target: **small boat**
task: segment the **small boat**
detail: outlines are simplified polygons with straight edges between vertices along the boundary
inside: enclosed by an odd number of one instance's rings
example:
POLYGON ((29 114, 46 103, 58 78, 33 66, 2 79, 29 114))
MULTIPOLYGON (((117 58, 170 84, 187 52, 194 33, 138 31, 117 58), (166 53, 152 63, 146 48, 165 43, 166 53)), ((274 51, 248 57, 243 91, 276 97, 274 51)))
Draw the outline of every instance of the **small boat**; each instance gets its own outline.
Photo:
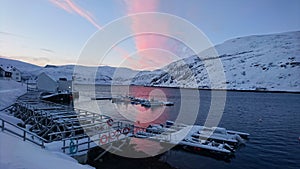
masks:
POLYGON ((163 105, 168 106, 173 106, 174 104, 174 102, 170 102, 166 101, 167 102, 162 102, 163 105))
POLYGON ((233 145, 238 145, 239 143, 243 143, 243 140, 240 135, 239 135, 235 133, 228 133, 228 131, 224 128, 218 127, 214 127, 208 128, 210 127, 205 127, 201 126, 200 130, 192 135, 192 137, 197 138, 211 140, 221 143, 225 142, 226 143, 233 145))
POLYGON ((40 98, 43 100, 49 101, 57 103, 68 104, 70 104, 73 99, 73 96, 71 92, 66 91, 64 92, 45 92, 40 95, 40 98))
POLYGON ((134 137, 139 138, 147 138, 155 136, 155 134, 147 132, 141 131, 137 132, 134 136, 134 137))
POLYGON ((152 106, 163 106, 163 102, 158 101, 154 100, 150 100, 151 107, 152 106))
POLYGON ((179 144, 183 146, 185 146, 191 148, 195 148, 199 150, 201 150, 201 149, 215 153, 219 153, 230 154, 234 153, 234 149, 227 144, 226 143, 222 144, 223 143, 217 143, 213 141, 201 140, 197 140, 190 138, 186 138, 179 143, 179 144))
POLYGON ((174 122, 169 120, 167 120, 166 123, 166 128, 169 128, 174 125, 174 122))
POLYGON ((248 139, 250 135, 249 133, 240 132, 231 130, 227 130, 227 133, 230 134, 236 134, 240 136, 240 137, 244 139, 248 139))
POLYGON ((151 107, 151 105, 150 101, 146 100, 140 102, 141 106, 147 107, 147 108, 151 107))
POLYGON ((143 131, 137 132, 134 137, 143 138, 148 138, 159 141, 166 141, 172 144, 179 144, 183 149, 197 153, 212 154, 217 156, 221 156, 222 158, 226 156, 233 156, 236 148, 241 144, 239 143, 244 143, 244 141, 241 137, 247 138, 250 134, 246 133, 229 130, 224 129, 226 128, 216 127, 207 127, 196 125, 185 125, 180 123, 176 123, 168 120, 165 125, 161 124, 151 124, 143 131), (189 134, 185 136, 182 140, 177 140, 177 135, 181 133, 182 128, 184 130, 190 130, 189 134))
POLYGON ((140 100, 140 102, 141 106, 148 107, 162 106, 163 104, 163 103, 158 101, 152 100, 148 101, 150 100, 140 100))
POLYGON ((161 124, 151 124, 146 128, 146 132, 156 134, 160 134, 166 131, 163 125, 161 124))
POLYGON ((140 105, 145 107, 148 108, 156 106, 171 106, 175 104, 172 102, 166 102, 152 99, 148 100, 149 99, 140 98, 132 96, 117 96, 115 97, 110 98, 112 101, 112 103, 124 102, 125 103, 130 103, 134 105, 136 105, 140 104, 140 105))

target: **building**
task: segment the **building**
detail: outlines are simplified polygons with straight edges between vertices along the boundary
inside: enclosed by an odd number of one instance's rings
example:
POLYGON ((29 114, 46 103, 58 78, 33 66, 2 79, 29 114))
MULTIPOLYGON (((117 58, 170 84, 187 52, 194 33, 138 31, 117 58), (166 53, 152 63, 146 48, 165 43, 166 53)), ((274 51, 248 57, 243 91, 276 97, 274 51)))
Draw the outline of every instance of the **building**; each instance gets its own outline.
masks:
POLYGON ((14 67, 11 67, 9 70, 10 73, 11 71, 11 79, 17 81, 17 82, 21 82, 22 78, 21 80, 21 71, 14 67))
POLYGON ((8 67, 2 66, 0 68, 0 77, 6 79, 10 79, 14 80, 18 82, 21 82, 22 78, 21 80, 21 71, 16 68, 12 66, 6 66, 8 67))
POLYGON ((5 71, 1 66, 0 68, 0 76, 1 78, 5 77, 5 71))
POLYGON ((59 78, 58 82, 57 80, 58 86, 58 91, 71 91, 72 89, 72 82, 71 80, 67 80, 67 78, 59 78))
POLYGON ((71 80, 67 80, 67 78, 60 78, 56 79, 55 77, 51 77, 51 76, 43 72, 44 73, 39 74, 37 77, 36 81, 37 89, 43 91, 55 92, 66 91, 72 91, 72 82, 71 80))
POLYGON ((39 74, 37 77, 36 81, 37 89, 43 91, 47 91, 56 92, 58 88, 58 85, 56 81, 48 75, 47 74, 43 72, 44 73, 39 74))

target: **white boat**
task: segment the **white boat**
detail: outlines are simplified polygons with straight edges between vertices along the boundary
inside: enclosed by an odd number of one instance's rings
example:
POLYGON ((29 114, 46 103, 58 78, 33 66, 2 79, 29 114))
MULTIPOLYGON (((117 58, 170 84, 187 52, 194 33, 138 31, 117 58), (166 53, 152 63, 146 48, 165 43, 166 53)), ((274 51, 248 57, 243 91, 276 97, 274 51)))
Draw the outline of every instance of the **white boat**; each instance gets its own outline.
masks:
POLYGON ((236 134, 240 136, 240 137, 244 139, 249 139, 247 138, 251 135, 248 133, 240 132, 231 130, 227 130, 227 133, 230 134, 236 134))
POLYGON ((243 142, 243 140, 239 134, 231 132, 230 134, 225 128, 218 127, 214 127, 208 128, 210 127, 206 127, 200 126, 198 132, 192 134, 192 137, 197 138, 212 140, 223 143, 224 142, 230 144, 236 145, 243 142))
POLYGON ((166 131, 166 130, 162 124, 151 124, 146 128, 146 132, 156 134, 160 134, 166 131))
POLYGON ((197 151, 203 149, 207 150, 211 152, 230 155, 230 154, 234 153, 234 150, 239 144, 244 142, 240 135, 243 135, 244 138, 250 135, 247 133, 238 132, 229 130, 229 131, 224 128, 218 127, 207 127, 196 125, 190 125, 178 124, 172 121, 166 121, 166 125, 160 124, 152 124, 147 127, 145 131, 137 133, 135 137, 144 138, 149 138, 160 141, 164 140, 172 144, 177 144, 181 145, 185 149, 192 151, 196 150, 197 151), (190 133, 183 138, 178 139, 182 133, 182 132, 186 134, 190 133))
POLYGON ((173 106, 174 104, 174 102, 173 102, 165 101, 167 102, 162 102, 163 105, 168 106, 173 106))
POLYGON ((197 140, 190 138, 186 138, 179 143, 179 144, 184 146, 188 146, 188 147, 196 149, 198 148, 210 151, 215 153, 219 153, 230 154, 234 153, 234 149, 232 148, 227 144, 226 143, 222 144, 223 143, 217 143, 213 141, 197 140))
POLYGON ((134 136, 138 138, 147 138, 155 136, 155 134, 147 132, 142 131, 138 131, 140 132, 137 132, 134 136))

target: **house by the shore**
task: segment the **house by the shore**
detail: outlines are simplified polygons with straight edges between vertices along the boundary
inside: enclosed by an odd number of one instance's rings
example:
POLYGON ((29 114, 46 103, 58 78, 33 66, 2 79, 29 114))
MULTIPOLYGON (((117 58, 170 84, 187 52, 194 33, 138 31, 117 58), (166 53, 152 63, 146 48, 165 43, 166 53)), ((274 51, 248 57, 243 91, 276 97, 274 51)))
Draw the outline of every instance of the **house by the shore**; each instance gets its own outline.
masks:
POLYGON ((44 72, 37 76, 36 81, 37 89, 43 91, 55 92, 64 91, 72 91, 72 80, 68 80, 66 77, 62 77, 58 78, 51 76, 48 74, 44 72))

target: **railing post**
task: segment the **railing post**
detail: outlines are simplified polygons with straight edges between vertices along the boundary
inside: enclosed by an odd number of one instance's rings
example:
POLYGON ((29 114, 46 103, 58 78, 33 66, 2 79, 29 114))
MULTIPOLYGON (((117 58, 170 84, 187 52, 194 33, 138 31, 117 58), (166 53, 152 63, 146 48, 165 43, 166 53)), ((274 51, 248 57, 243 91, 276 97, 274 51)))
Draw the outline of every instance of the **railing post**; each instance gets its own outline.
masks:
POLYGON ((79 148, 78 141, 80 139, 76 138, 76 146, 77 148, 76 153, 78 150, 78 146, 79 148))
POLYGON ((5 127, 4 124, 4 120, 2 120, 2 130, 3 132, 5 127))
POLYGON ((90 148, 90 137, 88 137, 88 151, 90 148))
POLYGON ((26 141, 26 131, 24 129, 23 134, 23 141, 26 141))
POLYGON ((63 153, 65 153, 65 140, 63 140, 63 145, 62 150, 63 148, 63 153))

